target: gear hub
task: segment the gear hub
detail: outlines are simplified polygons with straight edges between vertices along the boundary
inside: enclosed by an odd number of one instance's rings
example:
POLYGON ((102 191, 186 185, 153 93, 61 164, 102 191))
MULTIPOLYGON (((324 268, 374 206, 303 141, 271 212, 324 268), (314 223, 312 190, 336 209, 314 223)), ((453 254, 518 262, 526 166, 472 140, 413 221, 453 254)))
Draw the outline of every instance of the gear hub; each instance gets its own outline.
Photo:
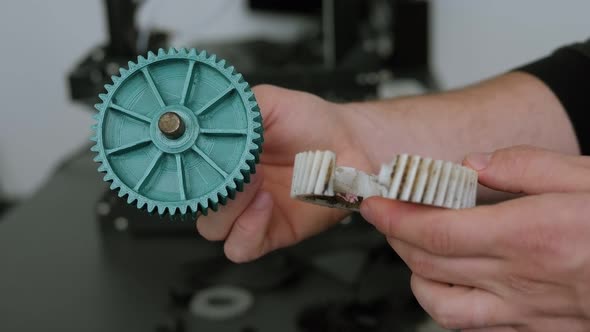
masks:
POLYGON ((228 198, 233 199, 237 191, 241 191, 255 171, 263 141, 261 113, 248 83, 231 66, 204 51, 171 49, 167 51, 160 49, 157 54, 150 52, 147 58, 140 56, 137 63, 129 62, 127 69, 121 67, 120 76, 112 76, 112 84, 105 86, 106 94, 98 95, 103 102, 95 106, 98 111, 92 139, 96 143, 91 150, 97 153, 95 161, 100 163, 99 172, 106 173, 103 180, 111 182, 111 189, 117 190, 120 197, 127 197, 127 202, 151 213, 184 215, 200 212, 207 215, 208 208, 217 211, 219 204, 225 204, 228 198))

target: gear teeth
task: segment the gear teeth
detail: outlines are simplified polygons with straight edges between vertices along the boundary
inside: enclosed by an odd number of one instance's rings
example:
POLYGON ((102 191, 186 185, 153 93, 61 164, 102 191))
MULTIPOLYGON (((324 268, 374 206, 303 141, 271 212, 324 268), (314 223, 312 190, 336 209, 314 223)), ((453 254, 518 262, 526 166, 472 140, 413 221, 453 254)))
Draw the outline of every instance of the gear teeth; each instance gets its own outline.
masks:
POLYGON ((244 183, 250 183, 250 172, 251 170, 248 166, 247 169, 242 169, 240 173, 241 173, 244 179, 243 180, 244 183))
POLYGON ((139 209, 143 209, 146 204, 146 202, 142 199, 138 199, 136 203, 136 204, 138 208, 139 209))
POLYGON ((229 184, 235 186, 233 187, 228 187, 228 193, 227 197, 232 200, 235 199, 236 195, 235 184, 233 183, 231 183, 229 184))
POLYGON ((209 209, 210 209, 215 212, 217 212, 219 208, 219 206, 218 202, 213 200, 214 199, 208 199, 208 201, 209 209))
POLYGON ((227 203, 227 192, 226 190, 225 194, 219 193, 217 194, 217 198, 220 204, 222 205, 226 205, 227 203))
POLYGON ((124 197, 128 204, 136 205, 138 209, 144 209, 150 214, 157 214, 162 218, 168 216, 172 220, 180 220, 195 219, 197 215, 207 215, 209 211, 217 211, 221 205, 226 205, 229 199, 235 199, 237 191, 244 191, 244 184, 251 182, 251 175, 256 173, 256 165, 259 160, 264 140, 261 113, 253 92, 243 76, 231 65, 225 60, 217 57, 217 55, 203 50, 180 48, 159 48, 156 53, 152 51, 147 52, 146 57, 138 55, 137 62, 129 61, 127 69, 123 67, 119 68, 119 76, 115 75, 111 76, 112 84, 105 85, 106 93, 98 95, 102 102, 95 105, 97 112, 92 118, 97 122, 90 126, 94 132, 90 139, 97 143, 89 149, 97 154, 94 160, 99 163, 98 171, 105 174, 103 180, 110 183, 111 190, 116 190, 119 197, 124 197), (101 138, 103 116, 109 109, 109 103, 115 91, 125 80, 135 73, 142 67, 171 57, 196 61, 211 65, 220 73, 227 77, 243 99, 249 112, 255 112, 248 116, 250 132, 246 146, 247 151, 238 170, 231 180, 225 182, 225 186, 214 192, 204 197, 199 201, 191 200, 184 202, 175 202, 165 203, 151 200, 146 197, 139 195, 119 180, 116 174, 112 173, 108 160, 105 156, 101 138), (179 213, 181 218, 176 217, 179 213))
POLYGON ((156 204, 155 206, 154 202, 151 201, 147 203, 147 210, 149 213, 153 213, 153 212, 156 207, 156 204))
POLYGON ((200 212, 200 211, 198 207, 198 203, 193 203, 195 204, 192 204, 188 206, 188 210, 192 213, 196 213, 200 212))
POLYGON ((207 203, 199 202, 198 205, 198 211, 200 211, 203 215, 207 216, 208 214, 208 208, 207 203))
POLYGON ((243 83, 239 83, 239 85, 242 90, 245 90, 248 85, 246 82, 241 82, 243 83))

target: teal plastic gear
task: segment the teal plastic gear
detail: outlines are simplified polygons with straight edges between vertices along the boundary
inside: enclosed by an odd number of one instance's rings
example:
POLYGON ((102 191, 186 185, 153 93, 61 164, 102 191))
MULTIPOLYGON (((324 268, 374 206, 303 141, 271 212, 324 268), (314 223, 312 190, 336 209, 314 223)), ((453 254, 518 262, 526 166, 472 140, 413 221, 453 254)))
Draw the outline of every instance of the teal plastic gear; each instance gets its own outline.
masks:
POLYGON ((97 143, 90 149, 97 153, 94 160, 99 163, 99 172, 106 173, 103 180, 112 182, 110 188, 118 191, 119 198, 127 196, 127 202, 151 213, 188 215, 200 212, 206 215, 209 209, 217 211, 219 204, 225 205, 228 198, 233 199, 237 191, 242 191, 244 183, 248 183, 262 152, 263 133, 261 116, 258 104, 247 82, 224 60, 220 60, 204 51, 180 49, 160 50, 156 54, 149 52, 146 58, 139 56, 137 62, 129 62, 127 69, 121 67, 119 76, 112 76, 112 84, 105 85, 106 93, 98 96, 103 102, 95 106, 99 113, 95 115, 94 135, 91 139, 97 143), (176 131, 169 132, 171 122, 176 131))

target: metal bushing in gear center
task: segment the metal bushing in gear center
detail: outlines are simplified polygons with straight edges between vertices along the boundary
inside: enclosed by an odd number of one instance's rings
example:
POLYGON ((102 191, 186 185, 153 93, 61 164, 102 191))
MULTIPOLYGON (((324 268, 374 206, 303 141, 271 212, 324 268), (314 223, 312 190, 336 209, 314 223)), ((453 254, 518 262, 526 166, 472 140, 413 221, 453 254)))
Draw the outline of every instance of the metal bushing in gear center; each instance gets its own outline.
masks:
POLYGON ((97 153, 95 160, 100 163, 99 171, 105 173, 104 180, 111 182, 111 190, 117 190, 120 197, 127 196, 127 202, 150 212, 187 215, 199 212, 207 215, 208 209, 217 210, 220 203, 225 204, 228 198, 233 199, 254 172, 262 150, 263 132, 260 110, 248 83, 231 66, 204 51, 171 49, 167 51, 160 49, 157 54, 150 52, 147 58, 140 56, 137 63, 129 62, 128 69, 120 68, 120 76, 112 76, 112 85, 105 85, 106 93, 99 96, 103 102, 95 106, 99 112, 95 117, 97 123, 92 127, 95 132, 92 138, 96 143, 91 150, 97 153))

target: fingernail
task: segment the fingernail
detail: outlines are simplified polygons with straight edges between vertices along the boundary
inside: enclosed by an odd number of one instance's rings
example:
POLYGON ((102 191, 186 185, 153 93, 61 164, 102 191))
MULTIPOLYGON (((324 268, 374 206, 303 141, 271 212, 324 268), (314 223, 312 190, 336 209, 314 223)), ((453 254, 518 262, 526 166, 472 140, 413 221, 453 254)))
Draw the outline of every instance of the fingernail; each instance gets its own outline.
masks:
POLYGON ((256 197, 253 203, 252 204, 252 208, 256 210, 263 210, 267 208, 272 198, 270 193, 262 191, 258 192, 260 193, 257 193, 256 197))
POLYGON ((365 201, 361 204, 360 211, 360 212, 363 218, 370 223, 372 223, 373 215, 372 217, 372 212, 371 203, 367 201, 365 201))
POLYGON ((480 171, 484 169, 489 165, 492 155, 491 153, 472 153, 466 157, 466 162, 468 166, 477 171, 480 171))

